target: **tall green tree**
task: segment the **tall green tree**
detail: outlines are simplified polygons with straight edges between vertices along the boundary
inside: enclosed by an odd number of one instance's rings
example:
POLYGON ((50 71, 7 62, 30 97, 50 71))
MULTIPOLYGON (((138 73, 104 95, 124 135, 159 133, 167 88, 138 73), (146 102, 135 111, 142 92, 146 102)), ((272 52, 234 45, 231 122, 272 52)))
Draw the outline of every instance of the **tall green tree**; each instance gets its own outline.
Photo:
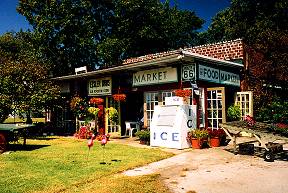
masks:
POLYGON ((170 0, 163 3, 157 0, 118 0, 115 7, 115 21, 116 25, 113 29, 113 33, 124 45, 124 56, 131 57, 154 53, 171 49, 177 49, 185 46, 189 46, 194 37, 196 37, 196 30, 202 28, 203 20, 196 16, 194 12, 183 10, 179 10, 176 6, 172 7, 170 5, 170 0))
POLYGON ((254 92, 256 107, 259 107, 271 102, 275 97, 279 97, 287 101, 287 95, 282 94, 288 91, 288 24, 288 2, 285 0, 271 0, 267 1, 257 0, 232 0, 230 7, 220 12, 214 17, 208 30, 202 34, 202 42, 208 43, 239 38, 242 38, 245 45, 245 51, 248 55, 247 60, 249 65, 246 68, 243 75, 247 84, 246 85, 246 89, 253 90, 254 92))
POLYGON ((41 55, 29 40, 31 39, 31 33, 23 32, 19 32, 15 34, 11 33, 7 33, 1 36, 0 37, 0 110, 0 122, 3 122, 12 111, 16 111, 25 114, 28 122, 31 121, 30 116, 32 111, 40 111, 45 108, 49 108, 53 103, 53 101, 59 97, 59 88, 50 81, 46 80, 48 76, 47 74, 48 70, 46 65, 42 62, 41 55))
POLYGON ((187 46, 196 35, 196 30, 202 28, 203 20, 196 16, 194 12, 180 10, 175 6, 171 8, 169 0, 163 3, 159 0, 102 0, 98 1, 84 0, 51 0, 47 1, 37 0, 19 0, 18 12, 25 16, 33 27, 36 33, 41 46, 43 53, 55 63, 55 70, 61 74, 66 73, 73 73, 75 67, 87 65, 93 68, 98 65, 109 66, 117 64, 126 58, 187 46))
POLYGON ((32 25, 39 44, 39 47, 46 57, 52 60, 54 64, 53 75, 60 75, 64 73, 73 73, 75 67, 78 67, 87 65, 93 68, 98 64, 98 59, 96 51, 96 45, 109 33, 110 17, 112 17, 112 0, 101 0, 99 1, 85 0, 19 0, 19 5, 16 10, 21 14, 24 15, 31 25, 32 25))

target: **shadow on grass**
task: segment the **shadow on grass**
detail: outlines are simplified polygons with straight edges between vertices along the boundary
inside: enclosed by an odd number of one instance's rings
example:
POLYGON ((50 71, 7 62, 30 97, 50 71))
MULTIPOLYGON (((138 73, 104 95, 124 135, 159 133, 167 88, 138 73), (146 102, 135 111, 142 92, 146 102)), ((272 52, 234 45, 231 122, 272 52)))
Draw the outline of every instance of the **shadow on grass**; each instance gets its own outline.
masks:
POLYGON ((31 136, 27 137, 27 139, 40 140, 48 140, 46 141, 51 140, 58 139, 56 137, 52 137, 38 136, 31 136))
MULTIPOLYGON (((288 150, 283 150, 283 151, 276 153, 272 154, 274 155, 274 160, 283 161, 288 161, 288 150)), ((264 161, 264 155, 266 151, 265 148, 259 147, 254 147, 254 153, 252 154, 242 154, 243 155, 248 155, 255 156, 261 158, 263 158, 264 161)), ((231 149, 224 149, 227 151, 234 154, 233 148, 231 149)), ((242 153, 239 153, 239 149, 237 146, 236 153, 236 154, 240 154, 242 153)))
POLYGON ((9 144, 7 151, 31 151, 42 148, 50 146, 51 145, 34 145, 28 144, 24 145, 20 144, 9 144))

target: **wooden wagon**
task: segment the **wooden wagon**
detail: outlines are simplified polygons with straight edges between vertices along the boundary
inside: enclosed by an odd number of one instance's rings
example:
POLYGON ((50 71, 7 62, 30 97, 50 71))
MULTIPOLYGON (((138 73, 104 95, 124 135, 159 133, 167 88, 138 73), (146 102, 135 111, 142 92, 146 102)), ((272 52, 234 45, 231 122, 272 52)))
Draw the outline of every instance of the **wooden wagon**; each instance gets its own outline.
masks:
POLYGON ((261 134, 256 131, 243 129, 240 131, 234 132, 234 133, 225 128, 222 127, 222 128, 233 143, 233 150, 234 154, 237 154, 236 149, 237 145, 238 146, 240 151, 241 147, 245 151, 250 151, 252 148, 254 153, 254 145, 252 146, 253 143, 258 142, 259 147, 261 147, 265 149, 264 158, 264 160, 269 162, 273 162, 275 157, 275 154, 284 152, 283 151, 283 144, 287 144, 287 140, 281 139, 276 139, 265 144, 261 138, 261 134), (247 136, 250 138, 254 138, 254 140, 242 142, 243 143, 237 143, 237 138, 242 137, 244 132, 247 138, 247 136))

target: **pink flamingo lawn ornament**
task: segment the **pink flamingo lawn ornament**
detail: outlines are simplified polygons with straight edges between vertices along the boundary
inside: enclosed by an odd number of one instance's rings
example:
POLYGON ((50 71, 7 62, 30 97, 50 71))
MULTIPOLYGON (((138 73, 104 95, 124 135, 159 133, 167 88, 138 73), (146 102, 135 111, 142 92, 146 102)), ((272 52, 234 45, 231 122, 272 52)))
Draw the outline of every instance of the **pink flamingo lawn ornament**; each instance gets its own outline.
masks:
POLYGON ((106 164, 105 160, 104 162, 105 157, 104 159, 105 155, 105 146, 107 143, 107 137, 108 136, 104 135, 102 137, 101 144, 102 148, 103 146, 103 152, 102 157, 103 161, 99 163, 102 164, 106 164))
POLYGON ((107 139, 106 135, 103 135, 102 139, 103 138, 101 141, 101 145, 105 147, 105 146, 107 143, 107 139))
POLYGON ((95 136, 94 133, 91 137, 91 139, 89 139, 87 145, 89 149, 88 150, 87 161, 89 156, 90 150, 90 148, 93 147, 94 143, 95 136))

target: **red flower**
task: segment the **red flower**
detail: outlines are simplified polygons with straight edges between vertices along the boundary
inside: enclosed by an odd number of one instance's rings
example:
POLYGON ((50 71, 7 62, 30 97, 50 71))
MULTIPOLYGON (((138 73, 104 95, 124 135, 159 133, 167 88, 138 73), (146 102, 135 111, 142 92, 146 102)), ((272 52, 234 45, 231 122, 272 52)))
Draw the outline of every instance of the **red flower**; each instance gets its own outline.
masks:
POLYGON ((89 102, 91 104, 97 104, 98 105, 103 103, 104 101, 104 99, 100 98, 96 98, 94 97, 90 99, 89 102))
POLYGON ((117 101, 125 101, 126 99, 126 94, 114 94, 113 97, 114 100, 117 101))
POLYGON ((283 123, 278 123, 277 122, 276 127, 282 129, 286 129, 287 128, 288 130, 288 125, 283 123))
POLYGON ((248 115, 246 115, 244 119, 244 121, 246 121, 249 127, 250 125, 251 127, 255 125, 256 123, 257 122, 253 119, 254 118, 248 115))
POLYGON ((188 89, 183 90, 185 89, 179 89, 174 91, 176 96, 181 97, 187 97, 191 96, 192 92, 192 90, 188 89))
POLYGON ((221 137, 225 135, 225 131, 222 129, 216 129, 208 128, 207 131, 208 129, 209 136, 213 138, 214 137, 221 137))

